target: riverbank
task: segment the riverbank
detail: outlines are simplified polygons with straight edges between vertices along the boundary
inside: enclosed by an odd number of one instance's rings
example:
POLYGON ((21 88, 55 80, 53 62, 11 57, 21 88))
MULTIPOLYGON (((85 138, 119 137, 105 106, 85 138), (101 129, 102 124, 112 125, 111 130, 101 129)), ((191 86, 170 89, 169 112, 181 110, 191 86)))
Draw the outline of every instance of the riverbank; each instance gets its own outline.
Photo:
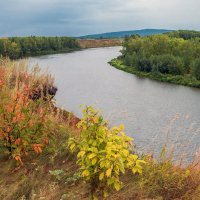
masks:
MULTIPOLYGON (((38 69, 33 70, 33 72, 27 71, 28 67, 26 63, 22 61, 19 63, 7 60, 1 60, 0 65, 0 161, 1 165, 0 170, 0 192, 2 200, 27 200, 40 199, 55 200, 68 199, 72 200, 81 199, 91 199, 90 192, 90 186, 79 173, 79 167, 77 164, 77 152, 72 153, 67 145, 69 137, 80 138, 80 130, 76 126, 80 119, 76 118, 71 118, 68 112, 55 108, 52 98, 55 94, 55 89, 52 95, 48 99, 48 94, 44 95, 44 88, 54 88, 54 82, 50 75, 40 73, 38 69), (41 94, 36 96, 32 94, 41 94)), ((154 199, 158 200, 163 199, 169 200, 176 199, 198 199, 200 196, 200 170, 199 161, 197 160, 187 166, 172 163, 172 157, 168 156, 164 148, 158 160, 153 159, 152 155, 139 155, 146 163, 142 169, 142 174, 138 173, 134 174, 129 170, 124 173, 120 173, 120 179, 124 184, 121 190, 117 192, 110 187, 108 199, 110 200, 147 199, 154 199)))
POLYGON ((136 67, 124 65, 123 60, 122 60, 119 58, 113 58, 109 63, 109 64, 118 69, 129 73, 134 74, 140 77, 149 78, 157 81, 170 83, 174 84, 187 86, 191 87, 200 88, 200 81, 196 80, 195 78, 188 75, 183 76, 181 75, 177 75, 163 74, 156 72, 145 72, 139 71, 136 67))

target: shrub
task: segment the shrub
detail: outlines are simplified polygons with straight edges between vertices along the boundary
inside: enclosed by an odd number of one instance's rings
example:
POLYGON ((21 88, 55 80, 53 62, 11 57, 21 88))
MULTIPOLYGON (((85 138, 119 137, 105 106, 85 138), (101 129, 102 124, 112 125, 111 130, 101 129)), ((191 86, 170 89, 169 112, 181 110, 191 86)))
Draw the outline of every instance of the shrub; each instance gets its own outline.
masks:
POLYGON ((200 58, 199 58, 195 60, 192 65, 192 73, 194 77, 198 80, 200 80, 200 58))
POLYGON ((155 71, 159 71, 160 73, 167 74, 178 75, 182 74, 183 68, 183 63, 181 59, 177 57, 175 57, 171 55, 161 55, 157 56, 151 56, 150 61, 151 59, 151 64, 154 72, 155 71))
POLYGON ((128 66, 131 66, 131 55, 130 54, 126 54, 124 58, 124 64, 128 66))
POLYGON ((145 166, 143 172, 143 176, 141 180, 140 181, 140 186, 144 187, 148 197, 151 198, 168 200, 177 199, 198 199, 199 195, 199 182, 200 178, 199 176, 199 172, 195 172, 191 167, 181 168, 180 166, 176 166, 170 159, 161 162, 155 161, 149 161, 145 166))
MULTIPOLYGON (((33 91, 37 89, 38 82, 42 77, 37 74, 31 74, 26 71, 23 67, 19 69, 15 63, 8 60, 4 60, 1 64, 0 71, 0 136, 0 147, 6 150, 10 155, 22 164, 22 159, 26 154, 26 156, 32 151, 38 154, 42 153, 43 149, 48 143, 48 134, 49 132, 48 127, 49 123, 48 121, 49 111, 51 108, 47 101, 42 98, 33 101, 31 98, 33 91)), ((18 66, 21 66, 20 62, 18 66)))
POLYGON ((109 129, 106 122, 100 114, 95 110, 91 107, 86 107, 83 111, 84 118, 79 122, 78 127, 81 131, 79 139, 70 138, 68 144, 71 151, 77 151, 77 162, 80 166, 80 170, 83 177, 90 183, 91 189, 91 194, 94 199, 96 191, 99 191, 101 195, 107 196, 108 189, 114 187, 118 191, 122 187, 122 183, 120 180, 120 174, 125 172, 127 169, 131 169, 133 173, 142 173, 142 168, 141 164, 145 162, 143 160, 139 160, 137 155, 131 153, 131 149, 132 145, 131 143, 132 139, 126 136, 123 131, 124 128, 123 125, 109 129))
POLYGON ((138 65, 138 60, 137 55, 135 52, 132 54, 126 54, 124 58, 124 63, 126 66, 130 66, 135 67, 138 65))
POLYGON ((138 70, 146 72, 151 72, 152 70, 152 65, 150 59, 143 55, 138 55, 138 65, 137 66, 138 70))

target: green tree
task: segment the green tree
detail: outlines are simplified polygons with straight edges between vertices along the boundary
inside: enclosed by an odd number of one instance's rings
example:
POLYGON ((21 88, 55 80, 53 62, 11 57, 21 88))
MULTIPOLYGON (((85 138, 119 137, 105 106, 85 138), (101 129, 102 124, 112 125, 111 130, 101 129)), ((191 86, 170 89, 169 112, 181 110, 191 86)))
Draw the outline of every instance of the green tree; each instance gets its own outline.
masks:
POLYGON ((15 42, 10 42, 6 44, 8 45, 7 48, 7 53, 8 57, 12 58, 10 59, 15 59, 19 58, 21 49, 19 45, 15 42))
POLYGON ((192 73, 197 80, 200 80, 200 58, 196 59, 193 63, 192 68, 192 73))

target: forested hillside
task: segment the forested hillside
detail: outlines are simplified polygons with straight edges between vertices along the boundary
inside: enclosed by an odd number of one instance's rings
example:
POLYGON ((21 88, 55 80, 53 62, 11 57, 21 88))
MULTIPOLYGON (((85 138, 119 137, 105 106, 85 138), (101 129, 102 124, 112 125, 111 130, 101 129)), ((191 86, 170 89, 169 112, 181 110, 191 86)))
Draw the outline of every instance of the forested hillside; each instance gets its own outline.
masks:
POLYGON ((159 29, 143 29, 141 30, 137 30, 125 31, 111 32, 99 34, 94 34, 90 35, 82 36, 79 38, 88 39, 101 39, 105 38, 103 39, 110 38, 123 38, 127 36, 131 36, 132 35, 137 34, 141 36, 146 36, 150 35, 159 34, 170 32, 173 30, 159 29))

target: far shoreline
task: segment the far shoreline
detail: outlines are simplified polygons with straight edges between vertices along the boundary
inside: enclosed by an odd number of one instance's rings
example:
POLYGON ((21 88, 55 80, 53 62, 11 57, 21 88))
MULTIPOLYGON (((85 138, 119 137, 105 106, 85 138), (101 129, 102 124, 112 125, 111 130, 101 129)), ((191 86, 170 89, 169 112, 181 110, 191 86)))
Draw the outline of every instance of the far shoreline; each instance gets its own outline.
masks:
POLYGON ((108 62, 108 63, 112 66, 119 70, 125 71, 125 72, 133 74, 139 77, 148 78, 156 81, 169 83, 179 85, 185 86, 193 88, 197 88, 200 89, 200 81, 196 80, 197 79, 192 79, 186 76, 178 75, 177 76, 158 73, 148 72, 143 72, 138 70, 134 67, 127 66, 123 64, 123 61, 119 58, 115 58, 108 62))

